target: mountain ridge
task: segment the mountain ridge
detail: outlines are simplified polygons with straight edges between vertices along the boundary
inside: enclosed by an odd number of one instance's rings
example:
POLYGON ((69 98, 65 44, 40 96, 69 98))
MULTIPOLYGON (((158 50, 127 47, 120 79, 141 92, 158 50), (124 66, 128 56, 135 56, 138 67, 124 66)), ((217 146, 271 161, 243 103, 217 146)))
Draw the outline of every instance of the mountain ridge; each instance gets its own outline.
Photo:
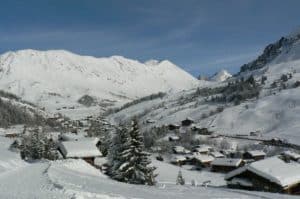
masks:
POLYGON ((100 58, 89 56, 81 56, 65 50, 54 50, 42 51, 27 49, 28 50, 10 51, 0 55, 0 88, 17 95, 29 101, 52 110, 66 106, 70 106, 78 105, 77 100, 86 95, 94 96, 100 101, 110 101, 118 105, 128 102, 131 99, 135 99, 155 93, 162 92, 174 92, 185 89, 189 89, 200 84, 194 77, 168 60, 164 60, 160 62, 155 66, 147 65, 136 60, 132 60, 121 56, 115 56, 100 58))

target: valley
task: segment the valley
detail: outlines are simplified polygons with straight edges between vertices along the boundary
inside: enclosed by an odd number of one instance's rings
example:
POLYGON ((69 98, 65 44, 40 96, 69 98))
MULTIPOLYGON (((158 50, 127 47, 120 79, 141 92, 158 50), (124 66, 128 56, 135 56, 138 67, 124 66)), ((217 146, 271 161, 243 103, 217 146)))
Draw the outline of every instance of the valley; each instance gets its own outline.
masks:
POLYGON ((208 79, 198 80, 168 60, 160 61, 152 60, 144 63, 119 56, 100 58, 79 55, 63 50, 38 51, 34 50, 22 50, 0 54, 0 125, 0 198, 51 198, 215 198, 298 198, 300 183, 300 136, 299 132, 300 98, 300 33, 284 37, 272 44, 268 45, 260 56, 251 62, 242 66, 239 73, 232 75, 223 70, 208 79), (137 174, 130 174, 136 181, 130 181, 129 177, 120 178, 133 168, 140 168, 143 163, 143 169, 138 170, 137 174), (127 159, 132 154, 137 155, 127 159), (114 164, 119 168, 114 170, 114 164), (131 160, 138 157, 138 161, 131 160))

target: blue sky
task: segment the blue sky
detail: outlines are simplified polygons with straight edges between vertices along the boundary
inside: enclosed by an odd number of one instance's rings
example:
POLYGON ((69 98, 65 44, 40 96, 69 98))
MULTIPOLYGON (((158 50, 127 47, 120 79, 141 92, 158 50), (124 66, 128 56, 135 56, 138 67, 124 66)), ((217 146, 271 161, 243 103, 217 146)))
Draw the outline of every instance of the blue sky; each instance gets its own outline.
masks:
POLYGON ((102 56, 121 55, 126 57, 143 61, 150 59, 168 59, 196 76, 200 74, 210 75, 223 68, 233 73, 238 71, 240 66, 256 57, 266 45, 300 27, 300 1, 296 0, 186 0, 43 0, 2 0, 0 8, 0 53, 11 50, 25 49, 29 48, 42 50, 53 49, 65 49, 76 53, 100 57, 102 56))

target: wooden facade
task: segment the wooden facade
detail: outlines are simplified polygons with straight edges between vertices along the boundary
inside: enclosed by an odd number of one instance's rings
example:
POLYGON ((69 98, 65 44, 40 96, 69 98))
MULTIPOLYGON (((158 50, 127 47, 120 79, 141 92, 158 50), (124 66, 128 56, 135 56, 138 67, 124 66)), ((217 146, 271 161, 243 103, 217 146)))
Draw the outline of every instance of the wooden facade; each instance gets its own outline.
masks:
MULTIPOLYGON (((211 171, 215 172, 228 173, 236 169, 245 165, 244 161, 240 161, 239 163, 233 164, 225 164, 227 163, 221 164, 214 164, 214 162, 212 162, 211 167, 211 171)), ((219 158, 217 159, 221 159, 223 158, 219 158)), ((215 160, 217 160, 216 158, 215 160)))
POLYGON ((263 191, 278 193, 282 193, 300 195, 300 180, 298 183, 289 185, 290 186, 283 187, 271 181, 248 170, 247 170, 243 172, 226 180, 229 182, 235 178, 244 179, 252 183, 252 187, 246 186, 241 185, 243 184, 234 184, 228 183, 228 187, 233 188, 244 189, 248 190, 263 191))
POLYGON ((261 160, 265 158, 265 155, 261 154, 257 155, 252 155, 251 153, 247 152, 246 151, 243 155, 243 159, 252 159, 256 161, 261 160))
POLYGON ((211 167, 211 171, 215 172, 226 173, 227 173, 234 170, 238 168, 240 166, 235 166, 219 165, 212 165, 211 167))

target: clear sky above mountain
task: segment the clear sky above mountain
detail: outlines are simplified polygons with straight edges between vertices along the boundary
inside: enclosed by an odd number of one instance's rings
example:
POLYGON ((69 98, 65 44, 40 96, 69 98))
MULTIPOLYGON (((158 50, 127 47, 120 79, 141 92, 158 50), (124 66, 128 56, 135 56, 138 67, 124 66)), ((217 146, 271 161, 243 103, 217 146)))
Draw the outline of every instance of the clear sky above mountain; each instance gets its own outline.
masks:
POLYGON ((44 0, 2 0, 0 8, 0 52, 29 48, 44 50, 51 49, 64 49, 81 54, 100 56, 122 55, 126 57, 143 61, 150 59, 168 59, 194 75, 203 74, 210 75, 223 68, 233 73, 238 71, 240 65, 249 61, 256 57, 267 44, 276 40, 299 27, 300 11, 299 13, 300 1, 296 0, 274 0, 270 1, 252 0, 228 0, 224 1, 214 0, 156 0, 152 1, 144 0, 44 0))

